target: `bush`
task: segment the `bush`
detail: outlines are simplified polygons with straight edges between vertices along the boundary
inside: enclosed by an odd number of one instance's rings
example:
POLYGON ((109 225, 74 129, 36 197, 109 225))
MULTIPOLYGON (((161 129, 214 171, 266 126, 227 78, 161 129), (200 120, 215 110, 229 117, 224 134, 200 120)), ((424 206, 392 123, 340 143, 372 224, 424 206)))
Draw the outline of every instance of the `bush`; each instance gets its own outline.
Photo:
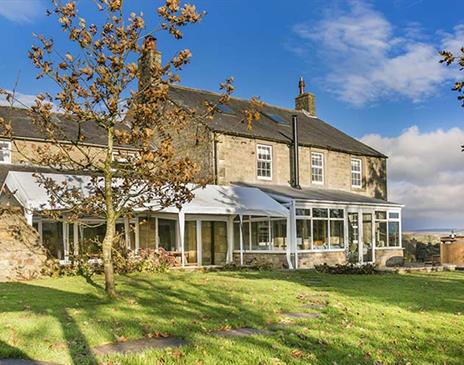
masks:
POLYGON ((365 275, 369 275, 377 273, 376 265, 372 264, 365 264, 361 265, 347 264, 342 265, 338 264, 334 266, 330 266, 325 263, 321 265, 316 265, 315 268, 318 272, 333 274, 346 274, 365 275))
MULTIPOLYGON (((138 272, 166 272, 171 268, 178 265, 175 257, 167 251, 162 248, 156 249, 141 249, 138 254, 122 245, 116 245, 113 249, 113 258, 114 272, 117 274, 124 274, 138 272)), ((55 277, 60 276, 82 276, 88 280, 95 274, 99 274, 103 273, 103 261, 101 253, 100 255, 84 255, 76 257, 70 257, 70 263, 62 266, 58 260, 54 259, 48 259, 42 271, 42 275, 55 277)))

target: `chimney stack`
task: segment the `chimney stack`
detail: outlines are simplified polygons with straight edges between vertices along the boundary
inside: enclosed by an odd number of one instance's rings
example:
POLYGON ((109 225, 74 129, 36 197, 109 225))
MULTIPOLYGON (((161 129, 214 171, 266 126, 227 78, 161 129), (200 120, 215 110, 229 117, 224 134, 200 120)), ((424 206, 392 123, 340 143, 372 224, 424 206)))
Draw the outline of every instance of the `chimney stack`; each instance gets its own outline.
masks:
POLYGON ((295 109, 298 110, 303 110, 307 112, 312 116, 316 116, 315 95, 311 93, 307 92, 305 92, 305 83, 303 77, 300 77, 299 84, 299 94, 295 99, 295 109))
POLYGON ((298 130, 298 119, 297 115, 292 115, 292 155, 291 182, 292 187, 297 189, 301 189, 299 182, 299 153, 298 130))
POLYGON ((139 91, 147 87, 152 84, 154 78, 153 76, 162 66, 161 52, 157 51, 156 38, 150 35, 149 35, 144 38, 142 45, 142 51, 141 56, 139 60, 139 70, 140 74, 139 85, 139 91))

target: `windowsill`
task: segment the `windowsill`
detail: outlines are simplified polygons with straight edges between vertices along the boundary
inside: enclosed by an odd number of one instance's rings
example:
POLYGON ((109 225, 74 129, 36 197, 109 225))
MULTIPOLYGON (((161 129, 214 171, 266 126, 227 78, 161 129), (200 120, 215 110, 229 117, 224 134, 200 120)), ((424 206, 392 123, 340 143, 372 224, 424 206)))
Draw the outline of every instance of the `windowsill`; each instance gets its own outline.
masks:
POLYGON ((316 185, 323 186, 324 184, 323 180, 322 182, 318 182, 312 181, 311 182, 312 185, 316 185))
POLYGON ((272 181, 272 177, 263 177, 257 176, 257 179, 260 180, 268 181, 272 181))
POLYGON ((389 246, 387 247, 377 247, 374 249, 379 250, 404 250, 404 247, 398 246, 389 246))

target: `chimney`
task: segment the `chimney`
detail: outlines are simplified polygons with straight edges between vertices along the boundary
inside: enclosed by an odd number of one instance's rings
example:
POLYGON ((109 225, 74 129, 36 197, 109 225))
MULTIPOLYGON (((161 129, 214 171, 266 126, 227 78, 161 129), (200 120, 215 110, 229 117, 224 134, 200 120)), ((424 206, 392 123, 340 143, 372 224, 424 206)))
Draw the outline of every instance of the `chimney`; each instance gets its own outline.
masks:
POLYGON ((161 53, 157 51, 156 38, 150 35, 149 35, 144 38, 142 45, 142 49, 141 56, 139 60, 139 69, 140 73, 139 84, 139 91, 145 88, 153 82, 153 76, 162 66, 161 53))
POLYGON ((305 83, 303 77, 301 77, 299 83, 299 94, 295 99, 295 109, 298 110, 302 110, 306 111, 311 115, 316 117, 315 95, 311 93, 307 92, 305 92, 305 83))
POLYGON ((291 158, 292 163, 291 174, 292 174, 291 179, 291 183, 292 187, 297 189, 301 189, 299 182, 299 152, 298 145, 299 147, 298 138, 298 119, 297 115, 292 115, 292 160, 291 158))

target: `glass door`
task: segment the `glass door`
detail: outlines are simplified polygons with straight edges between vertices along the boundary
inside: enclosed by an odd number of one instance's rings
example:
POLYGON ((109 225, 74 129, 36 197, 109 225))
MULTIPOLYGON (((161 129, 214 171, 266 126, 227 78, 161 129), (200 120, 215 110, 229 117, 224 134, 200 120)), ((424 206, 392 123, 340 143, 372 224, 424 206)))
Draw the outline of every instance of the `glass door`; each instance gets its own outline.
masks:
POLYGON ((359 213, 355 212, 349 213, 348 214, 348 261, 354 264, 360 263, 361 260, 360 255, 360 250, 359 227, 359 213))
POLYGON ((223 265, 226 263, 227 249, 227 223, 220 221, 202 221, 201 224, 202 265, 223 265))
POLYGON ((373 213, 363 213, 362 216, 363 216, 362 229, 363 234, 362 243, 362 263, 369 263, 373 262, 373 252, 374 248, 373 241, 373 213))

